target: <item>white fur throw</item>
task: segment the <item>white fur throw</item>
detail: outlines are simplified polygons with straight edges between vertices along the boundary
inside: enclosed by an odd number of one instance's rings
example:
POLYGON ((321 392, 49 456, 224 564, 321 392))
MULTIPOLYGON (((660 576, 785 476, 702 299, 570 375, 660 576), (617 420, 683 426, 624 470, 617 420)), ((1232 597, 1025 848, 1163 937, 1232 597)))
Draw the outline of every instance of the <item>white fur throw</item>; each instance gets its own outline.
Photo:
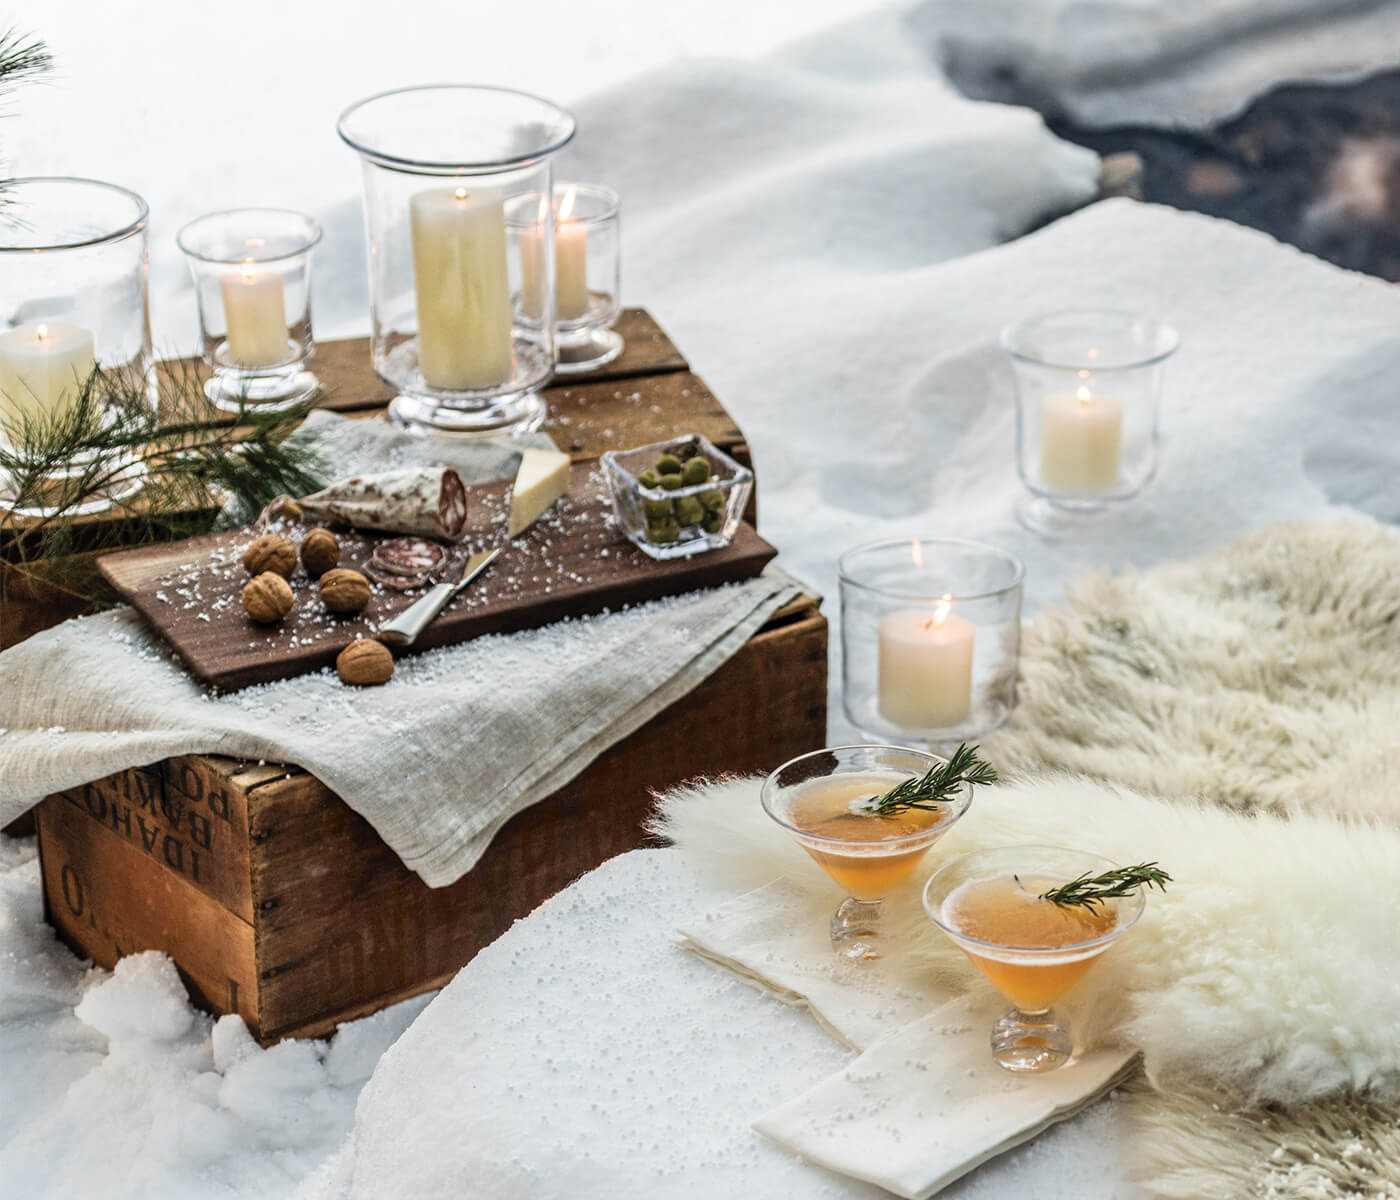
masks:
MULTIPOLYGON (((970 967, 923 915, 917 896, 924 879, 946 856, 981 846, 1037 841, 1073 845, 1124 861, 1159 859, 1177 882, 1064 1002, 1089 1041, 1127 1039, 1142 1049, 1156 1096, 1140 1105, 1135 1149, 1149 1189, 1159 1197, 1396 1195, 1400 1170, 1386 1155, 1400 1093, 1400 923, 1394 920, 1400 889, 1400 536, 1373 523, 1346 521, 1275 526, 1199 562, 1121 578, 1093 578, 1075 591, 1066 609, 1040 615, 1024 641, 1020 709, 983 752, 1019 778, 987 790, 886 908, 891 934, 920 968, 972 983, 970 967)), ((839 897, 831 882, 759 809, 757 780, 739 780, 674 792, 660 801, 656 829, 743 889, 785 873, 811 888, 813 920, 824 920, 839 897)))

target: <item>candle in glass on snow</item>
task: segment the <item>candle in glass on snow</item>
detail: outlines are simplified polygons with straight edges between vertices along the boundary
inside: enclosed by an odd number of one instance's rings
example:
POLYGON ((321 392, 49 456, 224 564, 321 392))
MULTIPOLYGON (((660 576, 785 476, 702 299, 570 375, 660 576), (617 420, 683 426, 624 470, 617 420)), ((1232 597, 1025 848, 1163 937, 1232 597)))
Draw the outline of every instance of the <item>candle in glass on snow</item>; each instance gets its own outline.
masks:
POLYGON ((33 421, 60 416, 77 403, 83 386, 96 367, 93 333, 77 326, 57 321, 25 324, 0 334, 0 428, 18 431, 26 419, 33 421))
POLYGON ((504 200, 497 192, 456 187, 420 191, 410 198, 410 220, 418 331, 419 367, 425 382, 432 388, 453 391, 493 388, 511 379, 513 372, 512 310, 509 281, 504 200))
POLYGON ((1046 395, 1042 405, 1041 450, 1041 480, 1045 485, 1068 492, 1089 493, 1110 491, 1117 485, 1119 477, 1124 406, 1113 397, 1094 393, 1087 384, 1080 384, 1073 394, 1061 393, 1046 395))
POLYGON ((225 317, 228 359, 235 365, 244 368, 272 367, 285 362, 293 355, 289 345, 283 279, 276 272, 260 273, 253 269, 253 259, 247 259, 241 269, 221 275, 219 282, 225 317))
MULTIPOLYGON (((591 300, 587 278, 587 226, 572 217, 578 189, 571 185, 557 205, 555 213, 555 285, 556 319, 563 321, 578 320, 588 315, 591 300)), ((543 311, 544 268, 541 232, 531 231, 522 236, 523 308, 529 314, 538 317, 543 311)))
POLYGON ((904 729, 933 729, 953 727, 968 719, 971 709, 971 684, 975 631, 974 624, 952 612, 952 595, 945 595, 930 613, 928 609, 895 611, 880 619, 878 634, 878 700, 881 716, 904 729))

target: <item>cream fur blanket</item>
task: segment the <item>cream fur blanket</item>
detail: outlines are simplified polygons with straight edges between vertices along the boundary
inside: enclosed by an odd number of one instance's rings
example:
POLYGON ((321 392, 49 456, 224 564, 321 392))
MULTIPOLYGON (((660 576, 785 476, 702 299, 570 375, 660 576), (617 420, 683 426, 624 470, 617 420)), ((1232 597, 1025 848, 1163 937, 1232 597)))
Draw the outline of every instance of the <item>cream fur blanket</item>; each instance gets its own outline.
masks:
MULTIPOLYGON (((1162 1197, 1214 1196, 1331 1197, 1396 1194, 1400 1171, 1392 1156, 1400 1090, 1400 1030, 1393 1023, 1400 995, 1400 871, 1400 733, 1400 535, 1369 522, 1275 526, 1194 564, 1083 584, 1062 610, 1041 615, 1025 639, 1020 710, 984 752, 1020 777, 980 794, 973 811, 936 849, 929 864, 968 849, 1031 840, 1072 844, 1126 861, 1159 858, 1177 882, 1065 1002, 1089 1041, 1127 1040, 1143 1049, 1148 1081, 1129 1143, 1150 1190, 1162 1197)), ((824 919, 834 899, 830 882, 760 811, 755 780, 673 792, 660 805, 656 829, 740 887, 760 886, 781 872, 811 888, 814 920, 824 919)), ((913 970, 940 972, 948 982, 974 981, 966 961, 924 920, 917 898, 926 870, 888 908, 891 932, 913 970)))

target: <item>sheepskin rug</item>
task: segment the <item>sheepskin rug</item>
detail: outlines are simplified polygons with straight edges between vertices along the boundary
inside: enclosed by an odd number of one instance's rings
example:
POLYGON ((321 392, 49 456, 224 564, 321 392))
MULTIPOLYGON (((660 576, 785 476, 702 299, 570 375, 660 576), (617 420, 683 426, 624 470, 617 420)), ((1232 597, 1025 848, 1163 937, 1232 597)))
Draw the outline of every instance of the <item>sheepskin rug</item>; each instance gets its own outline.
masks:
MULTIPOLYGON (((1400 535, 1370 522, 1275 525, 1194 564, 1084 581, 1061 610, 1043 613, 1026 632, 1019 707, 1009 725, 983 746, 1007 781, 986 790, 887 908, 891 944, 912 971, 935 972, 950 986, 974 985, 967 961, 922 917, 917 893, 937 861, 969 849, 1031 841, 1070 844, 1124 861, 1159 860, 1176 878, 1165 897, 1153 892, 1145 917, 1064 1001, 1086 1043, 1129 1042, 1144 1051, 1145 1074, 1123 1142, 1149 1194, 1171 1200, 1201 1197, 1319 1200, 1400 1195, 1400 921, 1400 626, 1400 535)), ((659 802, 655 829, 738 888, 757 887, 783 873, 811 891, 814 921, 827 918, 834 897, 829 879, 760 811, 757 780, 734 780, 670 793, 659 802)))

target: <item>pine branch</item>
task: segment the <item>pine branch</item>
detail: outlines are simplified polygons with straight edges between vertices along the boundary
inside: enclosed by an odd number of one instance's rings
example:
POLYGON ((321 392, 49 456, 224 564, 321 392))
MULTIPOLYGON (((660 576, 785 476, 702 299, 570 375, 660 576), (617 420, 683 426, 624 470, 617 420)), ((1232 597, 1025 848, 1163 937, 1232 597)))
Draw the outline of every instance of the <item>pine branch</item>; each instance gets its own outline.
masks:
POLYGON ((1140 886, 1155 887, 1164 892, 1166 883, 1171 882, 1171 876, 1159 868, 1155 861, 1127 867, 1114 869, 1095 876, 1086 873, 1075 879, 1040 894, 1039 898, 1048 900, 1057 905, 1087 907, 1092 913, 1105 901, 1132 895, 1140 886))
POLYGON ((137 372, 97 369, 78 388, 74 403, 59 412, 33 405, 11 410, 0 437, 0 481, 3 507, 45 509, 42 517, 5 519, 6 555, 19 564, 43 559, 49 575, 65 575, 66 565, 75 568, 63 582, 86 595, 96 595, 89 565, 74 560, 75 553, 204 532, 213 521, 213 510, 234 499, 256 511, 280 494, 304 495, 323 486, 323 465, 313 450, 285 437, 307 416, 306 404, 274 413, 244 408, 230 425, 212 425, 198 370, 187 361, 164 364, 158 405, 152 408, 145 378, 137 372), (116 491, 134 467, 147 473, 142 491, 114 522, 79 522, 79 509, 116 491))
POLYGON ((931 769, 921 777, 906 780, 881 797, 872 799, 866 807, 866 811, 885 816, 892 816, 914 809, 936 811, 938 806, 951 800, 965 784, 992 784, 998 779, 997 771, 977 755, 978 748, 961 744, 948 760, 931 769))
MULTIPOLYGON (((53 67, 53 58, 42 41, 17 31, 13 26, 0 33, 0 102, 6 99, 23 83, 29 82, 48 72, 53 67)), ((8 180, 0 178, 0 209, 8 204, 8 180)))

